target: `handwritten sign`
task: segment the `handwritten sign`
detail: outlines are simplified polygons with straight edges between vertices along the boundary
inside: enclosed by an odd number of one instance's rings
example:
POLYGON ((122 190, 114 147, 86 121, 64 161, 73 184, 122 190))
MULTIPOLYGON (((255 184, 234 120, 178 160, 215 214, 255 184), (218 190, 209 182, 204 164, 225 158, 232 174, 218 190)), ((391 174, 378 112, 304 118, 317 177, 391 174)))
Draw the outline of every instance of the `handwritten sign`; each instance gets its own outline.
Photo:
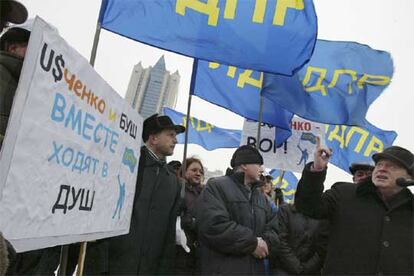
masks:
MULTIPOLYGON (((325 138, 324 125, 319 123, 312 122, 298 117, 294 117, 291 122, 292 136, 284 142, 283 146, 277 148, 275 141, 275 134, 276 130, 273 126, 266 124, 262 124, 261 129, 259 145, 259 151, 262 155, 264 160, 264 166, 267 168, 272 168, 301 173, 306 163, 312 161, 316 143, 316 138, 318 135, 323 143, 325 138)), ((249 121, 246 120, 243 127, 243 132, 241 146, 246 144, 256 146, 257 132, 257 122, 249 121)))
POLYGON ((39 18, 36 18, 14 103, 0 159, 0 169, 1 175, 0 228, 18 251, 23 251, 78 241, 89 240, 128 233, 134 195, 141 141, 142 119, 94 70, 87 61, 60 37, 55 29, 39 18))

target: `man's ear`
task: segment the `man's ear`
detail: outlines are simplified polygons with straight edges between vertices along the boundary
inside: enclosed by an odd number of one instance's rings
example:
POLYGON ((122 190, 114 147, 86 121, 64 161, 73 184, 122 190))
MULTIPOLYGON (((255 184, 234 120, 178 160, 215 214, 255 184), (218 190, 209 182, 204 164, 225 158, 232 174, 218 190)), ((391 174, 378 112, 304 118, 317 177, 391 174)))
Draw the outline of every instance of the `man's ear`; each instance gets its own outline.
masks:
POLYGON ((153 145, 157 143, 158 139, 158 135, 156 134, 150 134, 147 142, 151 145, 153 145))
POLYGON ((5 51, 11 53, 16 53, 16 50, 18 45, 14 43, 6 45, 6 46, 5 49, 6 47, 5 51))
POLYGON ((18 48, 19 48, 19 45, 15 43, 10 43, 12 44, 8 44, 6 47, 6 52, 8 52, 14 54, 16 53, 18 48))
MULTIPOLYGON (((6 44, 5 49, 7 50, 5 51, 22 57, 22 48, 26 47, 27 49, 28 44, 24 43, 9 43, 11 44, 6 44)), ((24 55, 23 56, 24 58, 24 55)))

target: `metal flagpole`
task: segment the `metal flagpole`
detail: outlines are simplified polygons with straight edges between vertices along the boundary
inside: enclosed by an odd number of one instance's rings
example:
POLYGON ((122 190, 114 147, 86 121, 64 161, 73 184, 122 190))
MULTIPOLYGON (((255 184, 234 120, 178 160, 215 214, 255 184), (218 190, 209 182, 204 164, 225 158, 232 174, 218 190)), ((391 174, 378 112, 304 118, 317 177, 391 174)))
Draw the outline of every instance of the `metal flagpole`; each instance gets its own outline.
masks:
POLYGON ((256 147, 259 151, 260 141, 261 130, 261 126, 263 119, 263 115, 264 99, 262 95, 260 93, 260 101, 259 114, 258 125, 256 141, 256 147))
MULTIPOLYGON (((280 170, 279 179, 280 180, 276 183, 276 187, 282 189, 280 188, 284 178, 285 170, 280 170)), ((280 203, 278 198, 275 198, 277 208, 279 208, 280 203)), ((283 191, 282 192, 283 194, 283 191)))
POLYGON ((186 175, 185 174, 186 162, 187 155, 188 141, 189 121, 191 108, 191 104, 192 96, 190 92, 188 99, 187 109, 185 125, 186 126, 185 133, 185 138, 184 149, 182 167, 182 176, 186 175))
MULTIPOLYGON (((2 15, 2 6, 0 3, 0 18, 2 15)), ((0 25, 0 35, 2 33, 3 29, 3 25, 0 25)), ((3 23, 6 24, 6 22, 3 23)))
POLYGON ((99 21, 97 23, 96 30, 95 34, 92 48, 91 52, 90 61, 89 61, 92 66, 94 66, 95 62, 95 61, 97 50, 98 45, 99 41, 100 33, 101 29, 101 25, 99 21))
POLYGON ((62 276, 66 275, 67 264, 68 258, 69 245, 62 245, 61 248, 60 258, 59 265, 59 269, 57 274, 58 276, 62 276))
POLYGON ((191 79, 190 88, 187 107, 186 119, 185 128, 186 126, 185 132, 185 136, 184 149, 182 167, 181 166, 182 176, 186 175, 185 174, 186 163, 188 144, 188 139, 189 125, 191 109, 192 94, 193 94, 195 82, 195 78, 197 70, 198 60, 194 57, 193 63, 193 67, 191 75, 191 79))
POLYGON ((86 253, 87 243, 88 242, 82 242, 81 244, 79 256, 78 262, 78 266, 76 276, 81 276, 83 275, 84 263, 86 253))

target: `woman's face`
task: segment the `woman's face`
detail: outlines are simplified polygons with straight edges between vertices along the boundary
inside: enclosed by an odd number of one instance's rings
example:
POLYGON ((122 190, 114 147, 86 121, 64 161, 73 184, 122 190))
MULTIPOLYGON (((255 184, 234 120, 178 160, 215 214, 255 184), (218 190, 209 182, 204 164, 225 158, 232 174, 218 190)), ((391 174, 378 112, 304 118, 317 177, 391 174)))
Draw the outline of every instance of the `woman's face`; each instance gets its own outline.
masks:
POLYGON ((264 186, 263 187, 263 192, 267 194, 270 194, 271 192, 272 186, 270 182, 266 182, 264 186))
POLYGON ((198 162, 194 162, 190 164, 186 171, 186 175, 185 176, 188 182, 194 184, 201 184, 202 180, 204 174, 203 169, 199 163, 198 162))

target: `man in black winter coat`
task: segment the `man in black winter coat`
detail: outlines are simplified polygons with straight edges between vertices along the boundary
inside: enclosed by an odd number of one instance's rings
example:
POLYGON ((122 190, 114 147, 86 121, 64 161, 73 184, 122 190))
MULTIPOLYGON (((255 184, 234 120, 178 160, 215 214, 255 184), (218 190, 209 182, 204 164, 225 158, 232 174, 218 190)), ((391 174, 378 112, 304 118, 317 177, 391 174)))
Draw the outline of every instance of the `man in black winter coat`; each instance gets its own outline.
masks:
POLYGON ((261 175, 263 171, 262 167, 263 161, 262 157, 256 149, 250 146, 242 146, 235 151, 230 164, 234 169, 234 174, 210 179, 198 200, 196 210, 196 217, 200 247, 201 274, 241 275, 263 275, 265 269, 264 260, 277 246, 278 238, 275 229, 275 219, 263 193, 258 189, 263 183, 259 181, 261 175))
POLYGON ((284 204, 279 209, 277 214, 278 232, 280 243, 279 249, 275 261, 275 274, 280 276, 285 275, 319 275, 323 264, 323 257, 319 249, 324 246, 325 238, 329 232, 327 221, 324 220, 320 221, 304 215, 296 210, 296 206, 289 204, 284 204))
POLYGON ((298 210, 307 215, 317 218, 327 218, 330 222, 330 236, 325 264, 323 272, 328 275, 413 275, 413 246, 413 237, 414 197, 410 190, 397 184, 397 179, 401 178, 403 183, 414 178, 414 155, 406 149, 396 146, 392 146, 379 153, 373 155, 375 166, 371 179, 358 184, 341 182, 335 184, 323 194, 323 183, 325 179, 327 163, 332 152, 328 149, 320 147, 319 140, 313 163, 309 163, 304 170, 296 192, 295 204, 298 210))
POLYGON ((88 252, 86 257, 85 272, 92 275, 102 274, 109 275, 158 275, 174 274, 175 256, 175 240, 177 211, 180 200, 181 186, 175 173, 165 162, 166 156, 172 155, 177 142, 176 135, 183 132, 185 128, 179 125, 174 125, 169 116, 160 116, 156 114, 144 120, 142 137, 145 144, 141 149, 137 181, 129 234, 107 239, 88 246, 88 252))

